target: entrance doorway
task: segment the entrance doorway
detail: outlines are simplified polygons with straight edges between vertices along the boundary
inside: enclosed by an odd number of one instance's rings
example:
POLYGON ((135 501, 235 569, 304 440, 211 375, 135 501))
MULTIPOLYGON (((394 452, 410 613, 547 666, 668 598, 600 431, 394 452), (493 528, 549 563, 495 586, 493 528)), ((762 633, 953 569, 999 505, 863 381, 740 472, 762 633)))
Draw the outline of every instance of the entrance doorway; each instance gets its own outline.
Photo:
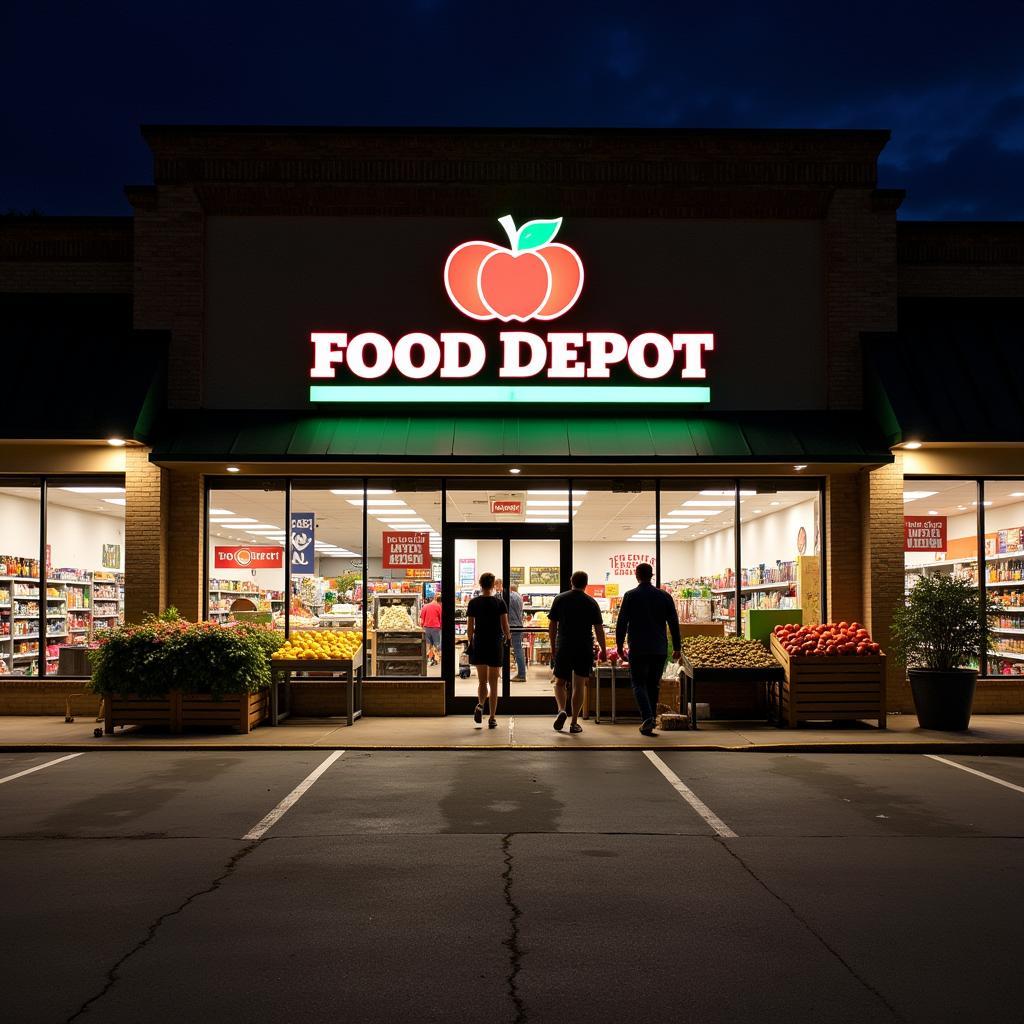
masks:
POLYGON ((517 603, 510 593, 517 592, 522 600, 522 622, 510 616, 513 646, 501 669, 501 713, 551 713, 553 705, 547 611, 556 594, 569 588, 571 569, 571 547, 569 523, 544 526, 525 524, 448 524, 443 538, 442 603, 444 610, 442 630, 442 669, 446 690, 446 706, 449 713, 470 713, 477 701, 477 677, 475 667, 465 676, 465 667, 460 668, 460 655, 466 651, 466 605, 479 590, 478 577, 489 571, 502 581, 504 601, 517 603))

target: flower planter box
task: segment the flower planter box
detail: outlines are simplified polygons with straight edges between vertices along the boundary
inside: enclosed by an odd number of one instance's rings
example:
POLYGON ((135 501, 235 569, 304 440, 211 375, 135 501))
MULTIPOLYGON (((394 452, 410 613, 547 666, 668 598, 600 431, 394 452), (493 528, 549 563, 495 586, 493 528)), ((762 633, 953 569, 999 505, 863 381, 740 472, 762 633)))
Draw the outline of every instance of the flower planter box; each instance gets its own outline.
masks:
POLYGON ((880 729, 886 728, 885 654, 824 656, 790 655, 772 634, 770 651, 783 667, 785 674, 781 695, 781 721, 791 727, 805 721, 876 720, 880 729))
POLYGON ((108 695, 105 702, 104 732, 110 736, 116 726, 135 725, 163 728, 173 733, 180 733, 185 729, 214 727, 246 734, 269 716, 269 697, 267 691, 228 694, 218 699, 210 695, 172 691, 166 698, 144 698, 133 695, 108 695))

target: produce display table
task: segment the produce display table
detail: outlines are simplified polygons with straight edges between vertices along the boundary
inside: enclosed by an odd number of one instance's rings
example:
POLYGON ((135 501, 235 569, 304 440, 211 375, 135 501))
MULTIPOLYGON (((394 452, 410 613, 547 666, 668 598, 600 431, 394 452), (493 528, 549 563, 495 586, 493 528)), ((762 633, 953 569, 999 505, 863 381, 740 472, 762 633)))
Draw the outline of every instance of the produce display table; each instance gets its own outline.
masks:
POLYGON ((340 659, 318 660, 307 659, 271 660, 272 677, 271 694, 270 725, 277 726, 290 714, 291 702, 290 688, 293 674, 301 673, 328 674, 330 678, 304 678, 302 683, 335 683, 339 677, 347 684, 347 723, 350 727, 362 714, 362 677, 363 653, 361 648, 352 659, 340 659), (285 709, 281 709, 281 694, 283 690, 285 709))
POLYGON ((763 683, 770 687, 774 684, 782 685, 786 673, 781 665, 743 668, 710 668, 694 665, 684 654, 680 661, 681 671, 681 713, 689 704, 690 729, 698 730, 697 717, 697 687, 698 683, 737 682, 763 683))
POLYGON ((610 681, 611 698, 610 703, 611 707, 610 720, 612 724, 616 723, 617 714, 616 701, 616 693, 618 681, 624 679, 628 684, 630 680, 629 668, 618 668, 612 664, 596 664, 590 679, 592 684, 595 697, 594 720, 595 724, 601 724, 601 687, 602 681, 610 681))
POLYGON ((773 634, 771 638, 771 652, 781 663, 784 679, 779 696, 779 723, 794 727, 800 722, 828 720, 876 720, 879 729, 886 729, 885 678, 885 654, 873 654, 828 656, 818 655, 789 655, 773 634))

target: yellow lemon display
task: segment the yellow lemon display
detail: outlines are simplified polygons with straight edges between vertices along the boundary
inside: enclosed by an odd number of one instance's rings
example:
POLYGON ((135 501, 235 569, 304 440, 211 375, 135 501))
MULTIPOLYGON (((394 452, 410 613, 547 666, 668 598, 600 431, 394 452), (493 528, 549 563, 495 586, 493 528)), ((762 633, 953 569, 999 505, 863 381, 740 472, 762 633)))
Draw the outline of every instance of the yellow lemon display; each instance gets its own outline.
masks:
POLYGON ((362 647, 362 637, 360 631, 350 630, 318 630, 294 633, 271 657, 275 660, 352 660, 362 647))

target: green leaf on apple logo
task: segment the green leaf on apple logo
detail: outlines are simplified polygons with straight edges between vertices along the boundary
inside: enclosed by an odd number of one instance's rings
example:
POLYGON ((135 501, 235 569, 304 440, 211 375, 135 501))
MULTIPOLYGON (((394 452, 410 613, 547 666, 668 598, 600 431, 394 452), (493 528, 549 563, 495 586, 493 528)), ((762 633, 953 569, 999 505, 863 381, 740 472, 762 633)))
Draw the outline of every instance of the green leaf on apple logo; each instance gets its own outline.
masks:
POLYGON ((560 227, 563 218, 559 218, 551 220, 537 220, 529 221, 520 228, 516 242, 516 248, 521 251, 539 248, 547 244, 554 238, 560 227))

